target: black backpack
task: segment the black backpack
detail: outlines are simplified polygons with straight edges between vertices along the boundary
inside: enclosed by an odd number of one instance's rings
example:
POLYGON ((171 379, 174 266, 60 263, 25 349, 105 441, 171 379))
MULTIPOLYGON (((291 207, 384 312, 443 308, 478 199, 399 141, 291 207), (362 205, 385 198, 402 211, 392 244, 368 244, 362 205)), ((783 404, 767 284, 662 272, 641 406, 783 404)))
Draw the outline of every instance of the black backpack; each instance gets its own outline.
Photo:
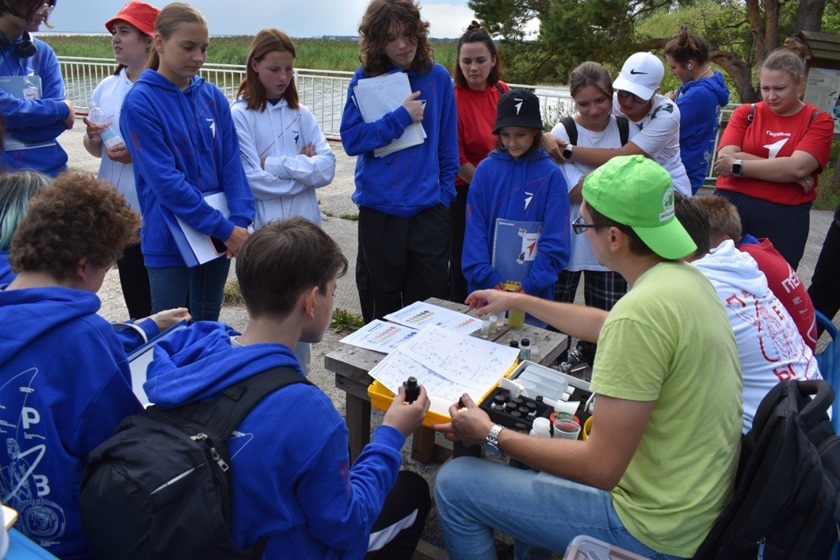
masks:
POLYGON ((838 539, 840 464, 840 438, 835 434, 826 412, 834 401, 834 392, 829 384, 822 380, 799 381, 787 380, 781 382, 768 393, 759 405, 751 431, 742 440, 741 451, 733 498, 696 553, 695 560, 719 559, 814 560, 827 558, 838 539))
POLYGON ((229 527, 232 512, 230 458, 227 439, 256 404, 269 394, 287 385, 298 383, 312 384, 292 368, 281 367, 268 370, 225 389, 216 401, 194 403, 171 409, 150 406, 142 413, 125 419, 113 435, 89 454, 80 499, 83 529, 95 558, 108 560, 131 559, 176 558, 180 560, 240 559, 261 558, 265 539, 244 551, 238 551, 234 546, 229 527))
MULTIPOLYGON (((567 116, 561 120, 561 123, 564 127, 569 138, 569 143, 573 145, 577 145, 578 135, 576 125, 573 116, 567 116)), ((621 146, 624 146, 628 142, 629 136, 629 122, 627 118, 623 116, 617 115, 616 120, 619 132, 621 146)))

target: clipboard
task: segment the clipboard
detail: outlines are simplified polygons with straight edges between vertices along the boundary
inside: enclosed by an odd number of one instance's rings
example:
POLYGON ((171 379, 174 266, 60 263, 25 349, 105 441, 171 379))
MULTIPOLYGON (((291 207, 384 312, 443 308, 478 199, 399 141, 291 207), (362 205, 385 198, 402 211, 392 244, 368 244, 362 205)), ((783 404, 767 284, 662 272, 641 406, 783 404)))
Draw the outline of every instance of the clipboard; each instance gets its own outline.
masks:
MULTIPOLYGON (((163 207, 161 211, 167 226, 185 263, 188 268, 193 268, 225 255, 227 250, 223 241, 211 236, 206 235, 191 227, 180 218, 176 216, 167 208, 163 207)), ((205 202, 222 213, 225 217, 229 217, 229 211, 226 197, 223 191, 204 196, 205 202)))

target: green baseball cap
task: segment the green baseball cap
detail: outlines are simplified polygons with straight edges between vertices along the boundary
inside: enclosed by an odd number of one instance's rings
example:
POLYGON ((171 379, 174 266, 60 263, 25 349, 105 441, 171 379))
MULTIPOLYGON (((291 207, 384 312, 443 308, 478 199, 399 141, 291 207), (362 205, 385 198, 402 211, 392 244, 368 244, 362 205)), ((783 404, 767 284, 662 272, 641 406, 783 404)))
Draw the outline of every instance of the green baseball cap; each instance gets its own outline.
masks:
POLYGON ((582 194, 587 203, 605 217, 632 228, 645 244, 658 255, 667 259, 680 259, 694 252, 698 248, 675 216, 674 205, 674 191, 670 174, 660 165, 648 158, 641 155, 615 157, 585 177, 582 194))

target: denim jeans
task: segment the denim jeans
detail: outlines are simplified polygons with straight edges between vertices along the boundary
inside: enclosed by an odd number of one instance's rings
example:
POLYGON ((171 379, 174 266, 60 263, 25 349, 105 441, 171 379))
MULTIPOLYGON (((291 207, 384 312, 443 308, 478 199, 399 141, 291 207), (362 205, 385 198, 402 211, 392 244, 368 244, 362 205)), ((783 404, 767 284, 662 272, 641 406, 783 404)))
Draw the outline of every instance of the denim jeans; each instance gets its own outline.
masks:
POLYGON ((609 493, 548 474, 514 468, 500 463, 472 457, 459 457, 444 465, 435 481, 435 496, 441 528, 449 555, 452 560, 467 559, 496 559, 493 528, 515 538, 515 559, 551 559, 551 551, 564 552, 572 539, 579 535, 588 535, 649 558, 662 559, 672 558, 656 552, 640 542, 625 529, 613 507, 609 493))
POLYGON ((189 292, 189 309, 193 322, 206 320, 217 321, 219 317, 225 285, 231 261, 222 257, 193 268, 184 266, 160 268, 148 268, 153 313, 172 308, 184 306, 189 292))

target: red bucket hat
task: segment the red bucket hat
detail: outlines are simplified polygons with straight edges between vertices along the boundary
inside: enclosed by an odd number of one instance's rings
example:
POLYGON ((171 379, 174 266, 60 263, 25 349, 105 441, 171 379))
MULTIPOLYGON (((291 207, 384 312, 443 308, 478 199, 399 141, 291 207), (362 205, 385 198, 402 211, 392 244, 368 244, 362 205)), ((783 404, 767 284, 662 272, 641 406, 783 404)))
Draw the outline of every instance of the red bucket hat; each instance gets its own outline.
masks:
POLYGON ((142 33, 148 36, 153 36, 157 17, 160 11, 159 9, 147 3, 139 1, 132 1, 123 6, 120 10, 117 15, 105 23, 105 27, 109 32, 113 33, 113 28, 118 21, 124 21, 135 27, 142 33))

